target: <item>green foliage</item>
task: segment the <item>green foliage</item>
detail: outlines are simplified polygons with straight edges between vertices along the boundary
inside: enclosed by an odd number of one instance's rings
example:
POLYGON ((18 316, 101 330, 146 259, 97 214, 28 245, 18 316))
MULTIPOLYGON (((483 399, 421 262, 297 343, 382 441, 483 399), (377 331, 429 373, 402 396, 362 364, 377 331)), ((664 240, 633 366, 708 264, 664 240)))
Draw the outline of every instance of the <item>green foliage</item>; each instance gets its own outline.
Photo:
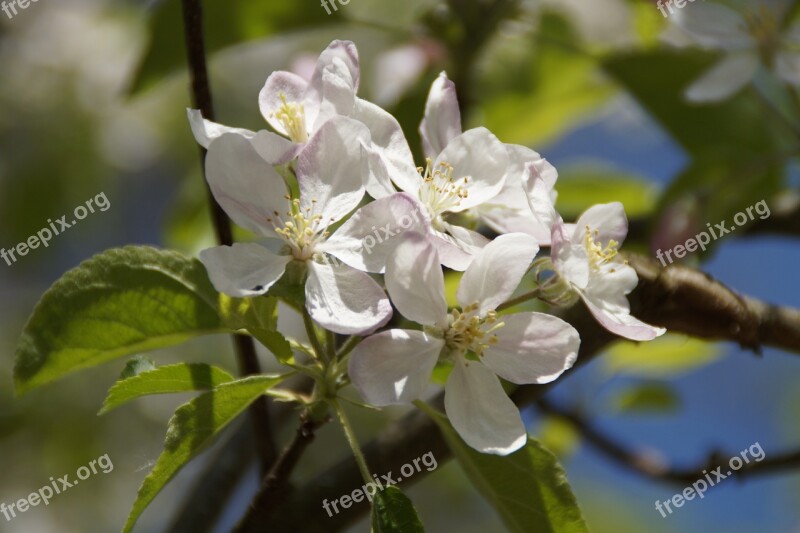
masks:
POLYGON ((67 273, 44 294, 25 327, 17 348, 14 374, 17 392, 22 393, 81 369, 91 367, 113 359, 182 343, 196 336, 227 331, 217 311, 217 294, 209 282, 203 264, 174 252, 139 246, 131 246, 104 252, 86 261, 67 273))
POLYGON ((262 395, 269 393, 269 389, 281 382, 284 377, 261 375, 222 384, 210 391, 202 394, 179 408, 170 421, 165 440, 165 448, 153 469, 143 482, 123 530, 125 533, 130 532, 143 511, 169 481, 177 474, 180 469, 210 444, 221 431, 253 402, 262 395))
POLYGON ((585 210, 595 204, 619 201, 624 205, 628 217, 638 217, 650 215, 655 208, 657 200, 656 191, 652 184, 640 178, 598 165, 590 167, 583 165, 579 168, 569 168, 561 172, 557 187, 558 195, 557 208, 566 221, 576 219, 585 210))
POLYGON ((508 531, 515 533, 576 533, 589 531, 563 470, 555 456, 534 439, 529 437, 527 445, 513 454, 503 457, 480 453, 471 448, 460 438, 446 418, 440 414, 431 412, 433 419, 439 426, 454 455, 470 480, 476 488, 500 515, 508 531))
POLYGON ((542 17, 540 29, 533 38, 533 42, 515 42, 507 48, 496 52, 496 60, 489 66, 488 85, 485 90, 487 97, 483 106, 482 123, 505 142, 533 145, 550 141, 593 111, 608 99, 614 90, 597 77, 598 61, 580 48, 579 39, 559 15, 547 14, 542 17))
POLYGON ((562 458, 572 455, 580 445, 580 436, 571 423, 561 418, 552 416, 549 416, 544 418, 539 427, 537 433, 538 439, 544 448, 553 452, 557 457, 562 458))
POLYGON ((105 400, 102 408, 98 414, 103 414, 132 400, 148 395, 185 392, 201 390, 210 390, 220 385, 234 380, 233 376, 220 368, 205 364, 193 363, 179 363, 145 371, 134 376, 122 379, 111 387, 105 400))
MULTIPOLYGON (((266 38, 278 32, 285 32, 297 29, 318 26, 338 21, 340 17, 336 12, 329 16, 321 7, 315 5, 316 9, 310 9, 303 2, 254 2, 250 0, 228 0, 224 2, 214 0, 203 2, 206 27, 207 52, 211 54, 226 47, 252 40, 266 38)), ((166 76, 185 67, 186 55, 183 39, 181 2, 177 0, 162 0, 152 10, 149 29, 150 41, 132 82, 131 92, 137 92, 149 87, 166 76)))
POLYGON ((717 360, 722 354, 716 345, 697 339, 668 334, 646 343, 638 343, 627 341, 621 341, 612 346, 603 359, 607 370, 612 373, 618 373, 650 378, 675 377, 707 365, 717 360))
POLYGON ((613 407, 617 412, 631 414, 664 414, 677 412, 680 407, 680 399, 674 389, 665 383, 655 382, 644 382, 624 390, 613 399, 613 407))
POLYGON ((372 533, 424 533, 424 528, 411 501, 398 487, 389 486, 375 494, 372 509, 372 533))

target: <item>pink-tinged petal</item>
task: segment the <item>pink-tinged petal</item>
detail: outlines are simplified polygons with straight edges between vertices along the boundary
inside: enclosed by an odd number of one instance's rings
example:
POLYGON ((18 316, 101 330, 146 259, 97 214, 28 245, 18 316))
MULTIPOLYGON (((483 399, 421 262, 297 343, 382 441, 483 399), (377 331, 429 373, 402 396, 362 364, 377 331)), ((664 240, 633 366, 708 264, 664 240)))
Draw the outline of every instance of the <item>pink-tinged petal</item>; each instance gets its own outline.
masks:
POLYGON ((430 90, 425 109, 425 114, 420 126, 424 151, 426 156, 432 159, 442 152, 452 140, 462 133, 461 115, 455 85, 443 71, 432 85, 430 90))
POLYGON ((385 165, 389 178, 403 190, 416 195, 421 183, 421 179, 416 169, 410 148, 400 125, 393 116, 378 106, 362 99, 357 99, 354 112, 351 117, 365 124, 370 132, 372 143, 385 165))
POLYGON ((558 378, 563 372, 572 367, 577 358, 580 341, 579 333, 570 325, 559 318, 547 314, 530 312, 501 316, 504 326, 496 331, 498 342, 486 349, 481 359, 484 364, 501 377, 515 384, 541 384, 548 383, 558 378))
POLYGON ((517 407, 509 398, 504 391, 499 380, 493 372, 479 362, 467 361, 459 355, 445 387, 445 410, 452 425, 466 443, 480 452, 506 456, 524 446, 527 441, 527 434, 517 407))
POLYGON ((353 87, 357 92, 360 81, 360 72, 358 52, 355 44, 350 41, 334 40, 320 55, 318 61, 310 82, 307 97, 309 101, 314 101, 321 103, 324 91, 323 86, 323 77, 326 69, 337 59, 343 63, 348 71, 348 75, 352 82, 353 87))
POLYGON ((380 199, 391 195, 397 192, 392 182, 389 169, 385 158, 378 148, 373 145, 362 145, 364 157, 365 157, 364 163, 366 167, 363 172, 365 176, 365 187, 368 194, 375 199, 380 199))
POLYGON ((228 127, 221 124, 204 119, 200 110, 192 109, 187 109, 187 115, 192 131, 197 143, 204 148, 208 149, 213 140, 227 133, 237 134, 245 138, 249 139, 253 138, 256 134, 255 132, 245 129, 228 127))
POLYGON ((442 265, 457 271, 462 271, 466 270, 472 261, 476 252, 477 254, 484 245, 488 243, 488 239, 474 232, 465 229, 464 232, 459 231, 460 227, 446 224, 444 229, 451 230, 457 234, 458 237, 433 229, 428 234, 430 242, 435 246, 442 265), (482 243, 480 237, 485 240, 482 243))
POLYGON ((518 145, 507 144, 506 146, 509 154, 510 164, 508 172, 509 176, 517 176, 517 180, 521 180, 526 172, 528 167, 533 163, 533 175, 541 178, 544 182, 548 190, 552 190, 555 186, 558 177, 558 173, 554 166, 552 165, 537 152, 527 147, 518 145))
POLYGON ((685 94, 687 99, 692 102, 699 103, 717 102, 722 101, 732 96, 747 85, 754 77, 759 65, 759 58, 755 52, 730 54, 695 81, 687 88, 685 94))
POLYGON ((435 248, 424 235, 414 232, 406 232, 396 247, 387 264, 385 282, 393 303, 403 316, 422 325, 445 326, 447 318, 447 305, 445 297, 443 272, 435 248))
POLYGON ((433 369, 445 342, 420 331, 393 329, 366 338, 354 349, 349 362, 348 374, 353 384, 368 403, 376 406, 409 403, 423 396, 429 385, 433 369))
POLYGON ((290 210, 289 204, 285 197, 287 190, 283 178, 258 153, 249 140, 237 134, 228 133, 220 137, 210 144, 206 161, 206 174, 212 193, 217 201, 226 212, 239 226, 265 236, 275 236, 273 223, 276 212, 283 216, 290 210))
POLYGON ((311 139, 299 156, 297 162, 297 172, 300 191, 301 208, 323 216, 322 224, 326 226, 342 218, 358 206, 365 193, 364 181, 362 175, 366 167, 362 145, 369 142, 369 133, 365 126, 359 122, 345 117, 335 117, 327 122, 311 139))
POLYGON ((585 288, 589 281, 589 260, 587 251, 582 241, 574 242, 570 240, 571 232, 560 219, 554 224, 551 236, 551 257, 555 268, 559 275, 567 281, 578 288, 585 288))
POLYGON ((435 160, 435 167, 444 162, 454 166, 453 178, 463 183, 468 193, 467 197, 461 200, 458 206, 448 210, 452 212, 458 212, 475 207, 497 195, 502 189, 509 164, 508 152, 503 144, 488 130, 484 128, 476 128, 463 133, 453 139, 435 160))
POLYGON ((623 206, 619 201, 606 204, 598 204, 589 208, 581 215, 576 223, 571 240, 575 243, 584 242, 587 227, 591 229, 593 241, 600 243, 604 248, 612 239, 621 245, 627 235, 628 223, 623 206))
POLYGON ((522 233, 499 235, 495 240, 486 245, 474 258, 462 277, 457 293, 458 304, 463 308, 475 302, 479 302, 481 314, 495 309, 513 294, 537 253, 539 248, 534 238, 522 233))
POLYGON ((543 175, 549 174, 552 166, 543 159, 539 162, 531 163, 526 166, 523 178, 523 183, 525 190, 525 197, 535 222, 531 233, 537 235, 542 233, 549 234, 546 243, 550 243, 553 226, 558 218, 552 196, 552 188, 547 185, 548 178, 543 175))
POLYGON ((334 58, 331 64, 326 67, 322 75, 322 97, 319 108, 319 113, 314 123, 312 131, 316 131, 326 122, 336 116, 351 116, 354 112, 356 101, 356 91, 353 80, 346 66, 339 58, 334 58))
POLYGON ((347 264, 362 271, 383 273, 390 255, 407 231, 415 231, 424 234, 428 232, 430 225, 423 206, 411 196, 405 193, 396 193, 392 195, 370 203, 356 211, 328 240, 319 247, 320 251, 328 252, 347 264))
POLYGON ((308 84, 304 79, 293 73, 282 71, 272 72, 259 94, 259 106, 262 115, 274 130, 289 138, 289 133, 282 121, 277 118, 284 102, 304 107, 306 132, 310 132, 316 117, 316 109, 312 106, 308 108, 305 98, 308 84))
POLYGON ((287 264, 291 261, 291 257, 274 254, 258 243, 236 243, 232 246, 221 246, 204 250, 200 252, 199 258, 206 268, 213 285, 218 291, 233 297, 250 297, 264 294, 283 274, 287 264))
POLYGON ((717 3, 706 2, 694 4, 690 9, 678 9, 672 16, 672 20, 701 46, 714 49, 737 50, 754 47, 756 43, 748 32, 748 23, 740 13, 717 3))
POLYGON ((392 307, 382 288, 367 274, 345 265, 333 265, 308 262, 308 277, 305 288, 306 300, 306 308, 314 321, 327 330, 346 335, 366 335, 385 325, 392 317, 392 307))
POLYGON ((302 150, 304 145, 294 143, 284 137, 268 131, 262 130, 257 133, 250 139, 254 148, 261 157, 267 162, 272 165, 283 165, 293 160, 302 150))
POLYGON ((594 317, 608 330, 619 335, 630 339, 639 341, 650 340, 663 334, 666 330, 648 325, 631 316, 629 304, 626 295, 636 287, 638 280, 635 270, 621 262, 605 265, 602 272, 593 273, 588 286, 579 293, 594 317))

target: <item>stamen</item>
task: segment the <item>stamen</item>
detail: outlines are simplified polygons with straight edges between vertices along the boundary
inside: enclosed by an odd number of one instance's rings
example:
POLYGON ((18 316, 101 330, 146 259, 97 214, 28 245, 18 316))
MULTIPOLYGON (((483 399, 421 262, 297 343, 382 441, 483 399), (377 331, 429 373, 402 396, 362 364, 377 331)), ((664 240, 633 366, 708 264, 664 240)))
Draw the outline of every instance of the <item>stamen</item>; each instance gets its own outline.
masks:
POLYGON ((296 143, 303 143, 307 142, 309 138, 305 122, 305 115, 304 104, 293 103, 288 102, 285 94, 281 92, 279 96, 282 102, 280 107, 272 116, 280 122, 290 139, 296 143))
POLYGON ((584 243, 589 256, 590 264, 595 271, 601 266, 611 262, 617 256, 619 244, 616 240, 610 240, 604 249, 597 239, 599 235, 598 229, 593 231, 587 224, 584 243))
POLYGON ((423 184, 419 192, 420 199, 428 208, 433 218, 460 205, 462 200, 466 199, 470 193, 467 188, 468 182, 468 177, 455 179, 453 166, 445 162, 441 162, 435 166, 429 157, 426 161, 426 168, 418 167, 417 171, 423 180, 423 184))
POLYGON ((449 326, 445 334, 445 340, 449 348, 454 352, 463 353, 470 351, 474 352, 477 356, 482 357, 487 348, 498 343, 499 340, 495 332, 504 326, 504 322, 498 322, 496 311, 489 311, 484 315, 477 315, 480 304, 476 302, 467 306, 461 311, 454 309, 451 313, 449 319, 449 326))

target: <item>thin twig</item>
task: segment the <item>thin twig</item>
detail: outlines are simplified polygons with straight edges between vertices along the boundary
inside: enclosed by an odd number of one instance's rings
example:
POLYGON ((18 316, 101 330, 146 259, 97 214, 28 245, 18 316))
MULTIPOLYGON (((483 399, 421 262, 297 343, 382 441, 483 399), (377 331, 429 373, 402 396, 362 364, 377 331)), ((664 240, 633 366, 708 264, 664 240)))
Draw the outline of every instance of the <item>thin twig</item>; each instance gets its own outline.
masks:
MULTIPOLYGON (((210 120, 214 120, 213 102, 208 75, 205 47, 202 6, 200 0, 182 0, 182 9, 188 62, 191 81, 192 96, 195 107, 200 110, 203 116, 210 120)), ((249 409, 254 425, 257 449, 263 470, 267 470, 276 458, 276 445, 271 431, 269 413, 269 400, 265 397, 254 402, 249 409)), ((244 376, 261 373, 254 341, 250 336, 233 335, 234 347, 240 372, 244 376)), ((233 243, 231 222, 214 198, 210 188, 206 186, 213 223, 218 243, 222 245, 229 245, 233 243)), ((206 151, 200 148, 201 168, 205 169, 206 151)))

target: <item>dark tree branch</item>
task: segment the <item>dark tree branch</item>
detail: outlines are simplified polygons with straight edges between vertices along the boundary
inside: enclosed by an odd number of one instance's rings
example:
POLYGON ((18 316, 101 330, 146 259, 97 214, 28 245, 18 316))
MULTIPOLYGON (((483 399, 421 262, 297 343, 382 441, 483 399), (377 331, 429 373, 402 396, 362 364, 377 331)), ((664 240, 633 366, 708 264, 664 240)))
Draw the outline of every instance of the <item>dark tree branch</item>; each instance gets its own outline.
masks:
POLYGON ((238 533, 245 533, 265 531, 264 527, 269 517, 287 497, 291 490, 289 480, 292 472, 299 462, 303 454, 315 439, 315 431, 329 419, 315 420, 309 412, 304 412, 301 416, 300 424, 291 443, 284 449, 265 478, 259 491, 243 519, 234 531, 238 533))
MULTIPOLYGON (((680 266, 662 269, 656 260, 640 256, 629 256, 630 263, 637 271, 640 280, 639 287, 629 296, 634 315, 675 332, 715 340, 730 340, 757 351, 762 346, 770 346, 800 354, 800 314, 797 310, 773 306, 751 298, 740 296, 702 272, 680 266)), ((308 533, 338 531, 350 525, 370 510, 368 505, 354 505, 330 518, 322 508, 322 500, 338 498, 362 485, 361 476, 355 463, 349 456, 322 473, 318 477, 290 495, 279 512, 272 515, 264 530, 281 532, 296 529, 300 523, 308 533)), ((431 451, 441 465, 452 456, 437 427, 423 412, 413 411, 389 427, 364 448, 365 458, 377 474, 394 471, 409 460, 431 451)), ((582 341, 577 365, 570 373, 596 356, 616 338, 601 328, 579 303, 563 315, 581 334, 582 341)), ((511 395, 514 402, 521 407, 538 401, 553 384, 521 386, 511 395)), ((421 472, 405 483, 419 482, 427 473, 421 472)), ((791 455, 779 459, 785 463, 792 460, 791 455)), ((442 394, 435 399, 441 406, 442 394)))
MULTIPOLYGON (((724 467, 729 459, 739 453, 726 454, 719 452, 712 453, 705 462, 696 467, 682 469, 669 466, 651 453, 635 451, 605 434, 579 413, 559 407, 541 397, 536 403, 542 412, 566 420, 582 435, 584 439, 604 455, 626 469, 645 476, 679 485, 686 486, 703 477, 705 472, 710 472, 720 466, 724 467)), ((766 456, 760 461, 745 462, 739 470, 732 471, 735 477, 746 477, 800 468, 800 450, 789 453, 766 456)))
MULTIPOLYGON (((196 108, 200 109, 204 117, 210 120, 214 119, 213 103, 207 69, 203 23, 203 16, 201 0, 182 0, 182 8, 185 37, 193 101, 196 108)), ((257 448, 263 470, 267 470, 276 458, 276 446, 270 426, 269 400, 265 397, 253 403, 249 409, 253 421, 257 448)), ((244 376, 261 373, 254 341, 250 336, 233 335, 234 347, 240 372, 244 376)), ((230 221, 211 193, 210 189, 206 184, 213 224, 219 245, 231 245, 233 241, 230 221)), ((204 170, 206 151, 200 148, 201 164, 204 170)))

